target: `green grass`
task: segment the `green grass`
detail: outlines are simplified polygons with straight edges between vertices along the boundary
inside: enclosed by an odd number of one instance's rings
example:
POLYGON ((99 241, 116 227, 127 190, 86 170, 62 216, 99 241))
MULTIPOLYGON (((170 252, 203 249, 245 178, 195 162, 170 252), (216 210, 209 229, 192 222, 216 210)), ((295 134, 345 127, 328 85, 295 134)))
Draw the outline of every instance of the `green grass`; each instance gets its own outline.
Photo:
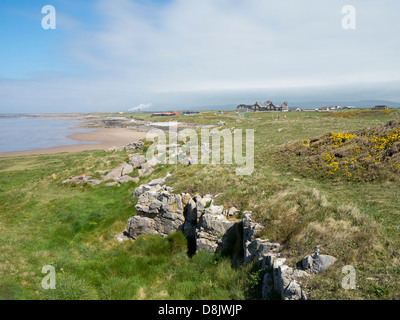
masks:
POLYGON ((68 155, 64 154, 0 159, 0 249, 1 253, 0 268, 0 299, 243 299, 245 282, 244 271, 232 267, 229 259, 204 253, 189 257, 186 238, 180 232, 165 239, 154 236, 142 236, 134 242, 119 243, 114 239, 115 235, 124 230, 128 218, 135 213, 134 208, 135 202, 131 195, 136 183, 113 187, 82 185, 62 185, 61 181, 76 174, 91 173, 103 169, 110 169, 126 158, 119 152, 116 159, 109 159, 103 152, 93 151, 68 155), (43 290, 40 283, 45 275, 40 272, 45 265, 53 265, 56 270, 56 290, 43 290))
MULTIPOLYGON (((113 158, 101 151, 89 151, 80 153, 32 156, 0 159, 0 299, 238 299, 259 298, 261 275, 250 266, 238 267, 237 262, 241 255, 237 239, 233 239, 230 253, 225 256, 200 253, 189 255, 186 240, 179 233, 166 239, 153 236, 142 236, 134 242, 118 243, 113 237, 124 229, 128 218, 135 213, 132 191, 138 184, 132 182, 121 186, 62 185, 60 181, 79 174, 93 174, 98 170, 111 170, 127 158, 124 153, 115 153, 113 158), (50 264, 57 269, 57 290, 41 289, 42 267, 50 264)), ((140 180, 140 184, 170 172, 174 176, 168 183, 178 192, 219 194, 215 203, 254 211, 254 217, 265 226, 263 237, 283 244, 283 253, 291 266, 313 250, 316 245, 322 245, 322 253, 334 255, 339 259, 333 268, 307 281, 306 288, 311 290, 309 297, 313 299, 398 299, 400 290, 400 233, 399 180, 380 182, 331 181, 315 176, 304 175, 288 167, 289 158, 280 156, 280 151, 288 143, 309 139, 330 132, 346 132, 375 127, 388 121, 400 119, 397 111, 385 115, 373 113, 367 116, 347 118, 325 116, 319 113, 289 113, 250 113, 241 118, 232 113, 221 115, 211 113, 201 117, 173 117, 180 121, 209 124, 216 124, 221 120, 227 123, 223 128, 255 129, 255 170, 251 176, 236 176, 234 165, 160 165, 152 175, 140 180), (348 263, 354 265, 357 273, 357 290, 344 290, 341 286, 341 268, 348 263)), ((170 121, 170 118, 156 119, 146 115, 133 116, 153 121, 170 121)))

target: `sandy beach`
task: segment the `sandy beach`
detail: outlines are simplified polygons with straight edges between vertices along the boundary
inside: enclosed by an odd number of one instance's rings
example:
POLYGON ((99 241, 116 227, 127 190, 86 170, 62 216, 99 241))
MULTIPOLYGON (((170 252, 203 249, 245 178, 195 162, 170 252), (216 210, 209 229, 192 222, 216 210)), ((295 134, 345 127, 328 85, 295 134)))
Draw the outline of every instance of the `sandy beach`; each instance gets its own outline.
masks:
POLYGON ((89 144, 67 145, 54 147, 50 148, 30 150, 18 151, 4 152, 0 153, 0 157, 8 157, 32 155, 43 154, 52 154, 64 152, 78 152, 88 150, 97 150, 109 148, 115 146, 120 147, 130 143, 135 142, 146 137, 146 132, 140 132, 124 128, 99 128, 92 132, 86 133, 75 133, 67 137, 77 141, 98 142, 96 143, 89 144))

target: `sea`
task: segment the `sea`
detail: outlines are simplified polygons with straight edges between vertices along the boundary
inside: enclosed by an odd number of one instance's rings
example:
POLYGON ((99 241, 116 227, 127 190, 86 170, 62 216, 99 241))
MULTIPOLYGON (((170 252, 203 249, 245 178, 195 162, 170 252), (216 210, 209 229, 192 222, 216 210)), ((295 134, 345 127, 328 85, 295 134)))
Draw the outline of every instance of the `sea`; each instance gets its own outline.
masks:
POLYGON ((81 133, 92 132, 94 129, 71 129, 81 124, 80 120, 49 119, 30 117, 0 117, 0 152, 4 152, 29 150, 56 147, 57 146, 72 145, 93 143, 97 143, 95 142, 77 141, 66 137, 75 133, 81 133))

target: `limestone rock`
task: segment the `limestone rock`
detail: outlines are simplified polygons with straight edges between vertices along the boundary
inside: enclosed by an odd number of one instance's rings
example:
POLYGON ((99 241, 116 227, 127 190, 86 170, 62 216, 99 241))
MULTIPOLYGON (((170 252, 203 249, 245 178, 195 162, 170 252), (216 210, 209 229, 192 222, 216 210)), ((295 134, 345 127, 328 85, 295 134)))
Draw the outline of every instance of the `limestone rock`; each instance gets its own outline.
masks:
POLYGON ((252 213, 248 211, 244 212, 243 225, 243 239, 244 259, 244 263, 248 263, 255 258, 259 261, 261 261, 263 255, 269 252, 276 251, 280 245, 276 243, 271 243, 267 240, 264 240, 256 238, 258 232, 264 228, 263 226, 251 219, 251 215, 252 213))
POLYGON ((226 246, 228 238, 230 233, 234 231, 235 222, 227 220, 225 216, 221 214, 216 214, 204 213, 201 217, 196 229, 195 235, 196 239, 196 247, 198 251, 205 251, 213 253, 218 252, 226 246))
POLYGON ((236 215, 238 212, 239 214, 239 210, 237 208, 233 207, 232 207, 228 210, 227 215, 229 217, 236 215))
POLYGON ((110 172, 104 177, 104 180, 110 180, 121 177, 125 175, 127 175, 133 172, 133 167, 129 164, 125 162, 121 164, 121 165, 110 172))
POLYGON ((273 268, 274 290, 280 296, 282 300, 306 300, 307 298, 300 285, 299 280, 303 277, 307 276, 306 272, 298 270, 293 271, 293 269, 284 264, 285 260, 279 258, 275 260, 273 268))
POLYGON ((129 164, 134 168, 139 168, 146 160, 145 156, 140 154, 135 154, 131 155, 129 164))
POLYGON ((127 233, 134 239, 139 235, 144 233, 155 234, 165 237, 179 230, 182 230, 185 220, 183 213, 183 208, 181 195, 172 193, 172 188, 166 187, 167 186, 162 187, 158 184, 154 185, 147 185, 141 186, 135 190, 134 194, 140 193, 137 204, 135 207, 138 215, 132 217, 128 220, 127 227, 127 233))
POLYGON ((309 273, 319 273, 327 269, 333 265, 336 261, 336 258, 332 256, 328 255, 321 255, 319 254, 319 250, 318 246, 316 250, 314 253, 303 258, 301 262, 303 270, 307 271, 309 273))
POLYGON ((252 241, 247 241, 244 248, 244 263, 248 263, 254 259, 261 263, 263 259, 263 256, 272 253, 276 253, 279 249, 281 244, 277 243, 271 243, 269 240, 265 240, 257 238, 252 241))
POLYGON ((185 217, 184 234, 187 236, 195 236, 195 232, 197 223, 199 222, 200 218, 204 213, 207 205, 212 201, 212 196, 208 195, 201 197, 200 195, 196 195, 194 198, 190 199, 185 207, 185 217))

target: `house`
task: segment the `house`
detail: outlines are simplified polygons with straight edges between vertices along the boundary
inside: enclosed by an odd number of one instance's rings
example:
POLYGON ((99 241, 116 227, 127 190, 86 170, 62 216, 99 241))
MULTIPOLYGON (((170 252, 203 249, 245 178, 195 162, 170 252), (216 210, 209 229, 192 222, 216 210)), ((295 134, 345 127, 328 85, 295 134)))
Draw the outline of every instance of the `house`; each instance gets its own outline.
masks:
POLYGON ((236 107, 237 112, 254 112, 253 106, 251 105, 240 104, 237 108, 236 107))
POLYGON ((389 109, 388 106, 384 105, 380 105, 376 106, 370 109, 373 110, 387 110, 389 109))
POLYGON ((174 116, 180 114, 176 111, 174 111, 172 112, 156 113, 154 113, 153 112, 152 117, 157 116, 174 116))
POLYGON ((297 112, 301 112, 302 110, 302 109, 298 107, 297 109, 296 107, 296 110, 297 112))
POLYGON ((287 102, 282 103, 282 105, 280 106, 273 103, 269 100, 265 101, 267 102, 257 102, 253 105, 247 105, 243 104, 239 105, 236 109, 237 112, 250 112, 269 111, 289 111, 287 102))
POLYGON ((318 108, 318 111, 329 111, 330 108, 328 107, 322 107, 318 108))

